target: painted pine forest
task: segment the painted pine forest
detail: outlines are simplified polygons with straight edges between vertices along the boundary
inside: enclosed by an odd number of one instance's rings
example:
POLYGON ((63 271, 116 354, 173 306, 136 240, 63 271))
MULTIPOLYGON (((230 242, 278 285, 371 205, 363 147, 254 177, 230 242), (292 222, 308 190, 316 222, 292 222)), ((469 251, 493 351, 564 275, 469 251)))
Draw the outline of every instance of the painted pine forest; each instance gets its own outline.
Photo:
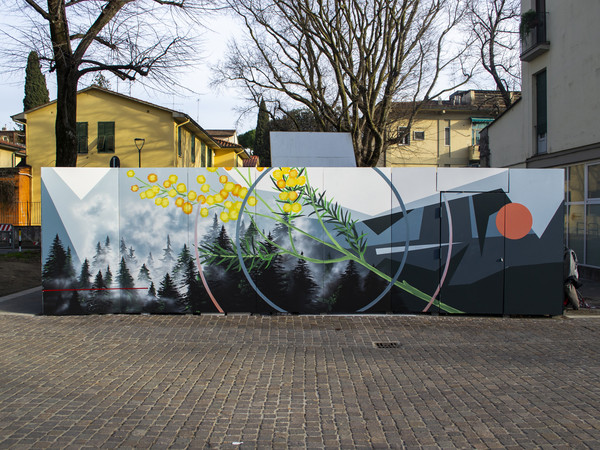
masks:
MULTIPOLYGON (((64 245, 56 234, 42 270, 45 295, 45 314, 161 313, 194 314, 217 312, 202 281, 195 259, 195 249, 190 249, 186 243, 179 249, 173 248, 169 234, 159 254, 138 255, 123 237, 115 246, 108 236, 101 242, 97 242, 94 254, 86 257, 79 267, 75 267, 70 247, 64 245)), ((267 239, 260 240, 261 235, 251 221, 250 226, 241 225, 243 241, 253 247, 260 247, 262 252, 273 255, 269 263, 249 268, 251 278, 260 291, 285 311, 311 313, 355 311, 365 303, 364 298, 372 299, 384 289, 387 283, 369 271, 361 271, 353 261, 330 265, 323 270, 302 259, 291 258, 277 253, 277 245, 283 245, 288 231, 279 226, 267 233, 267 239), (337 302, 338 298, 344 298, 343 306, 337 302), (326 278, 326 287, 321 286, 326 278)), ((208 256, 217 248, 232 253, 234 244, 226 228, 215 215, 211 226, 198 244, 203 264, 203 274, 210 291, 227 312, 245 311, 269 313, 276 312, 258 296, 241 270, 229 261, 208 256)))

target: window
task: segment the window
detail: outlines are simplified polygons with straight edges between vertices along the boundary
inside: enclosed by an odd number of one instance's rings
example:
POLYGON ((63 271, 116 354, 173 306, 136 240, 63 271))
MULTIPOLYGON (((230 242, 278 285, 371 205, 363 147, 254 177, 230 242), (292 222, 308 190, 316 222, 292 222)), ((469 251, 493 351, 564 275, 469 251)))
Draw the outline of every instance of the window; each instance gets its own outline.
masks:
POLYGON ((414 131, 413 135, 413 139, 416 141, 423 141, 425 138, 425 131, 414 131))
POLYGON ((77 152, 82 154, 88 153, 88 122, 77 122, 76 126, 77 138, 77 152))
POLYGON ((202 140, 201 143, 201 151, 200 149, 201 157, 201 167, 206 167, 206 146, 204 142, 202 140))
POLYGON ((487 118, 478 118, 472 117, 471 120, 472 142, 471 145, 480 145, 480 134, 481 130, 491 123, 495 119, 487 118))
POLYGON ((410 129, 406 127, 398 127, 397 135, 399 140, 398 144, 401 145, 410 145, 410 129))
POLYGON ((180 126, 178 129, 178 157, 181 157, 182 155, 182 131, 180 126))
POLYGON ((207 167, 212 167, 213 165, 213 156, 212 151, 207 145, 207 167))
POLYGON ((194 163, 195 163, 196 158, 195 149, 195 140, 196 142, 195 136, 192 136, 191 139, 191 162, 194 163))
POLYGON ((536 150, 537 154, 543 154, 547 153, 547 83, 546 70, 543 71, 535 75, 536 97, 535 108, 536 106, 536 150))
POLYGON ((98 152, 113 153, 115 152, 115 122, 98 122, 98 137, 97 146, 98 152))
POLYGON ((444 145, 446 146, 450 146, 451 144, 451 134, 450 123, 448 120, 448 126, 444 128, 444 145))

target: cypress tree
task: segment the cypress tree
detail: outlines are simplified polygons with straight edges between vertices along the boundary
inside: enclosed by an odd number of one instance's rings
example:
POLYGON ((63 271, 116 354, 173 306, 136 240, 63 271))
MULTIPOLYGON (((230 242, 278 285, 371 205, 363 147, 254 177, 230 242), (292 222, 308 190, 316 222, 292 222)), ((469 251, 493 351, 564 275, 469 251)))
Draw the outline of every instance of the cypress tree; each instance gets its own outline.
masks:
POLYGON ((259 162, 260 166, 266 167, 270 166, 271 162, 268 138, 269 116, 264 99, 261 99, 255 132, 255 136, 254 149, 253 153, 259 157, 259 162))
POLYGON ((38 55, 34 50, 29 54, 26 69, 24 92, 25 94, 23 102, 25 112, 26 111, 49 102, 49 93, 47 88, 45 76, 42 74, 38 55))

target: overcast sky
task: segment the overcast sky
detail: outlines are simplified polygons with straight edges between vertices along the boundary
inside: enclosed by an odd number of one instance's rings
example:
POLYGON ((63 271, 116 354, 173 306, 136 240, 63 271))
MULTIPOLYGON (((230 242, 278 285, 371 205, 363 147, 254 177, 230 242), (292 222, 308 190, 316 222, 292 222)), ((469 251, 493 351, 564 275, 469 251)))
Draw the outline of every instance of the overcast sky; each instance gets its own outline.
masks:
MULTIPOLYGON (((210 70, 209 65, 221 59, 226 49, 227 43, 236 27, 232 20, 224 17, 219 19, 211 19, 211 29, 202 34, 206 41, 204 49, 206 64, 201 65, 204 69, 192 74, 183 74, 180 78, 181 84, 194 92, 183 90, 179 93, 168 94, 150 90, 136 83, 111 80, 111 89, 126 95, 130 95, 145 101, 186 113, 206 129, 236 129, 240 134, 256 126, 256 113, 248 115, 237 124, 240 114, 235 109, 244 105, 235 89, 215 91, 209 87, 210 70)), ((16 125, 10 117, 23 111, 24 83, 24 66, 21 74, 9 75, 3 72, 0 66, 0 128, 15 129, 16 125)), ((45 73, 51 101, 56 99, 56 90, 55 75, 45 73)), ((0 29, 5 29, 10 18, 0 16, 0 29)), ((0 46, 8 39, 0 34, 0 46)), ((88 83, 80 83, 79 89, 86 87, 88 83)))

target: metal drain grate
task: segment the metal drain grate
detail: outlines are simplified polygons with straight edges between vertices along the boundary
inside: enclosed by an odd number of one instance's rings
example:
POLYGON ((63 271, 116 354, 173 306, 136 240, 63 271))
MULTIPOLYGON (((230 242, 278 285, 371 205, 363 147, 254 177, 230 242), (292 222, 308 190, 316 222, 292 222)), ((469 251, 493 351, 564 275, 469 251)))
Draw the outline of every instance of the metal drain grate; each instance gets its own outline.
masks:
POLYGON ((374 347, 379 348, 398 348, 400 347, 400 343, 398 342, 374 342, 374 347))

